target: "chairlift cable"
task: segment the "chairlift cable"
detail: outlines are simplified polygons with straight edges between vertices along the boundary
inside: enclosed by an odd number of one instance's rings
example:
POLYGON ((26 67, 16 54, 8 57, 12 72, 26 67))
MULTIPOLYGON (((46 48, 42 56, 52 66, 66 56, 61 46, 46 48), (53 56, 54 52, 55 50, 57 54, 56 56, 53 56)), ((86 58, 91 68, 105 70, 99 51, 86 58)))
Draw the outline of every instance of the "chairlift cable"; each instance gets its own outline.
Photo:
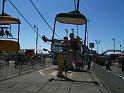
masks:
POLYGON ((78 0, 77 3, 77 10, 79 10, 79 6, 80 2, 79 1, 81 0, 78 0))
POLYGON ((3 15, 4 12, 5 0, 3 0, 3 2, 2 13, 3 15))
MULTIPOLYGON (((76 6, 76 0, 74 0, 75 11, 75 13, 77 9, 76 6)), ((78 35, 78 25, 76 25, 77 31, 77 37, 78 35)), ((79 7, 78 4, 77 6, 79 7)))
POLYGON ((76 25, 77 31, 77 37, 78 35, 78 25, 76 25))
POLYGON ((24 19, 33 30, 34 32, 35 30, 35 34, 36 32, 41 39, 42 39, 41 35, 38 33, 37 32, 35 29, 30 23, 24 16, 17 8, 10 0, 8 0, 10 3, 16 10, 24 19))
POLYGON ((74 5, 76 11, 76 1, 74 0, 74 5))
MULTIPOLYGON (((52 28, 43 16, 36 6, 33 2, 32 0, 29 0, 33 6, 40 16, 44 21, 51 30, 53 31, 53 29, 52 28)), ((55 33, 56 36, 61 39, 61 37, 60 37, 55 33)))

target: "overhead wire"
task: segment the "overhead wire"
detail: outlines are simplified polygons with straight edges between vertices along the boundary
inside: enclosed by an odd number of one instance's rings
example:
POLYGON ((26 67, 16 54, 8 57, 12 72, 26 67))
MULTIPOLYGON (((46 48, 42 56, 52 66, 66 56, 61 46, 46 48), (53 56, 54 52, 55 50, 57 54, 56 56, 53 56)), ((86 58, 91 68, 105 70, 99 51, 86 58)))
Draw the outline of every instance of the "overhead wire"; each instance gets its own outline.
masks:
MULTIPOLYGON (((74 1, 75 13, 77 9, 78 8, 80 7, 76 7, 76 0, 74 0, 74 1)), ((78 25, 76 25, 77 33, 77 37, 78 35, 78 25)), ((78 6, 78 5, 77 4, 77 6, 78 6)))
MULTIPOLYGON (((32 0, 29 0, 33 6, 40 16, 50 29, 52 31, 54 30, 52 28, 43 16, 36 6, 32 0)), ((55 33, 56 36, 61 39, 61 37, 60 37, 55 33)))
MULTIPOLYGON (((42 39, 41 35, 40 35, 30 23, 24 16, 17 8, 11 1, 12 0, 8 0, 10 3, 16 10, 24 19, 27 23, 33 30, 34 32, 38 34, 38 36, 42 39)), ((48 44, 49 44, 49 43, 48 42, 48 44)))

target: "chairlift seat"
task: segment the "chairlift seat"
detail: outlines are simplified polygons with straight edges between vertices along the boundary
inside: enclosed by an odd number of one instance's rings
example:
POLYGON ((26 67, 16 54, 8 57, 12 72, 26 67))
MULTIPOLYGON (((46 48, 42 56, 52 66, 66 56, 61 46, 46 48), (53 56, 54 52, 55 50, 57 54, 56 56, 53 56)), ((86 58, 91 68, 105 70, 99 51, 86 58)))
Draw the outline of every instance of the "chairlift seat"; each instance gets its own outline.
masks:
POLYGON ((0 40, 0 51, 4 51, 8 52, 12 51, 13 52, 17 52, 20 48, 20 46, 18 42, 17 41, 7 40, 0 40))

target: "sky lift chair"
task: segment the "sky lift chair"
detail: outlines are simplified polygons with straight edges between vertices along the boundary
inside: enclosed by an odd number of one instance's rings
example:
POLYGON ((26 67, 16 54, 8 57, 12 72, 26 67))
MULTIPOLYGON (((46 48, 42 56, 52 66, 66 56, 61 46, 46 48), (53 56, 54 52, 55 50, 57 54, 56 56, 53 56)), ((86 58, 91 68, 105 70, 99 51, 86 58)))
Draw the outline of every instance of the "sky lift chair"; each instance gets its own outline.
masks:
POLYGON ((7 51, 5 52, 14 51, 18 51, 20 48, 19 39, 20 25, 20 20, 17 18, 11 17, 10 15, 3 13, 0 15, 0 26, 1 30, 6 29, 4 33, 4 36, 6 33, 7 37, 7 38, 2 38, 4 37, 3 36, 1 37, 0 44, 0 51, 7 51), (17 24, 18 26, 18 35, 16 39, 12 37, 13 38, 9 38, 8 37, 8 36, 12 36, 11 32, 10 32, 7 30, 8 26, 12 25, 13 24, 17 24))
POLYGON ((54 23, 53 33, 52 38, 51 51, 54 52, 58 52, 54 50, 59 50, 60 53, 61 49, 59 46, 60 45, 56 45, 61 43, 56 43, 54 40, 55 33, 56 23, 57 22, 59 22, 65 24, 69 24, 80 25, 84 25, 85 23, 85 33, 84 42, 84 46, 86 46, 86 37, 87 31, 86 33, 87 29, 87 20, 85 16, 78 11, 71 11, 73 12, 65 13, 60 13, 56 15, 54 23))
MULTIPOLYGON (((53 31, 52 40, 51 48, 51 52, 56 53, 60 53, 62 49, 62 47, 61 42, 56 41, 58 42, 56 42, 54 38, 56 25, 56 22, 59 22, 65 24, 69 24, 80 25, 84 25, 85 23, 85 33, 84 42, 84 46, 86 46, 86 38, 87 24, 87 20, 85 16, 81 14, 78 10, 73 11, 68 13, 61 13, 57 14, 55 18, 53 31)), ((66 77, 67 75, 66 74, 66 70, 65 73, 66 77)), ((67 76, 66 79, 68 80, 67 76)), ((84 47, 83 50, 84 52, 84 47)))
MULTIPOLYGON (((74 10, 76 11, 72 11, 67 13, 60 13, 56 15, 54 23, 53 32, 52 38, 51 43, 52 41, 51 46, 51 52, 55 54, 56 56, 56 54, 60 54, 61 57, 62 44, 60 39, 60 41, 55 39, 54 36, 55 36, 56 22, 62 23, 65 24, 69 24, 80 25, 84 25, 85 23, 85 31, 84 42, 83 47, 84 45, 83 50, 84 53, 85 51, 86 42, 87 30, 87 19, 84 15, 79 12, 79 0, 78 0, 77 7, 78 8, 74 10)), ((50 79, 50 82, 52 79, 54 78, 50 79)), ((58 56, 59 58, 59 55, 58 56)), ((60 59, 61 61, 61 58, 60 59)))
POLYGON ((5 52, 18 52, 18 51, 20 48, 19 40, 20 26, 21 23, 19 19, 11 16, 5 13, 4 12, 5 0, 3 0, 2 14, 0 16, 0 26, 2 34, 1 32, 0 37, 1 37, 0 40, 0 51, 5 52), (7 29, 10 25, 10 29, 12 24, 17 24, 18 28, 18 32, 17 37, 15 40, 13 37, 9 39, 8 39, 9 36, 12 36, 12 33, 7 30, 7 29), (4 37, 5 34, 7 37, 7 38, 2 38, 4 37), (6 30, 4 33, 4 29, 6 29, 6 30))

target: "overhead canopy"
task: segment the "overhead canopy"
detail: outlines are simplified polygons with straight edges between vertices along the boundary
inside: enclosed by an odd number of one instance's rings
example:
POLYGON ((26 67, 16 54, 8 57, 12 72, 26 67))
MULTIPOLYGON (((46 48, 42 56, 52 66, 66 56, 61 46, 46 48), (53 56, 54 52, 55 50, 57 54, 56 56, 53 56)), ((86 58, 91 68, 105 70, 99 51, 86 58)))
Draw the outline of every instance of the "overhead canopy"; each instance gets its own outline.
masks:
POLYGON ((87 21, 86 17, 78 11, 71 11, 73 12, 65 13, 60 13, 56 15, 56 20, 61 23, 69 24, 73 24, 82 25, 86 23, 87 21))
POLYGON ((12 17, 9 15, 4 13, 0 15, 0 25, 4 25, 13 24, 20 24, 20 20, 18 18, 12 17))
POLYGON ((10 52, 17 52, 20 48, 20 46, 17 41, 7 40, 0 40, 0 51, 4 51, 8 52, 12 51, 10 52))

